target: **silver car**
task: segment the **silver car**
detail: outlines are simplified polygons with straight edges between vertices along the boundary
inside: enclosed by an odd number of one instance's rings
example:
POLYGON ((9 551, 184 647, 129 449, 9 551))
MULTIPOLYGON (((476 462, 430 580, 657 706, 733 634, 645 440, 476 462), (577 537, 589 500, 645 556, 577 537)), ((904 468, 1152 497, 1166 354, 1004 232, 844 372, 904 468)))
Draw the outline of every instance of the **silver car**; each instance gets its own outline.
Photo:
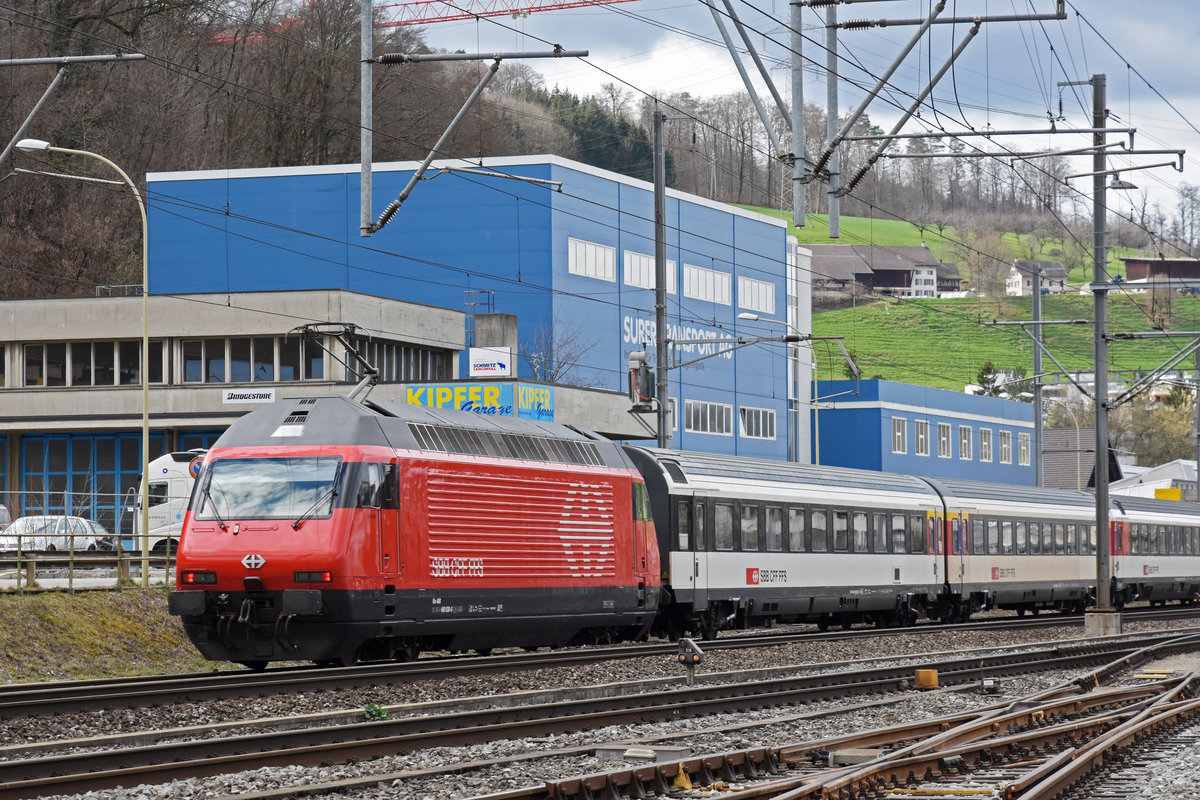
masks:
POLYGON ((109 535, 108 531, 97 522, 76 516, 45 515, 19 517, 0 534, 0 551, 15 552, 19 549, 24 552, 41 551, 46 552, 59 551, 66 552, 73 549, 77 552, 95 549, 95 542, 109 535))

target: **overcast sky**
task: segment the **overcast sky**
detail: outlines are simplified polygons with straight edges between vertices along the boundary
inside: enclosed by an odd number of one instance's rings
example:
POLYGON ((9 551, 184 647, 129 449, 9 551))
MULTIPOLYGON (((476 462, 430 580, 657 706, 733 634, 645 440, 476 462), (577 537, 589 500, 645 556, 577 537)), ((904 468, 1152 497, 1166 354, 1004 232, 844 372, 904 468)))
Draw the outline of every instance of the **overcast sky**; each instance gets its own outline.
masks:
MULTIPOLYGON (((1111 127, 1137 127, 1136 145, 1142 149, 1188 149, 1183 174, 1169 168, 1123 174, 1169 211, 1179 182, 1200 183, 1200 91, 1195 75, 1200 62, 1200 5, 1192 0, 1129 1, 1125 0, 1069 0, 1066 21, 986 23, 935 91, 932 103, 905 130, 962 130, 966 122, 978 129, 1046 128, 1049 115, 1065 115, 1058 127, 1091 125, 1091 87, 1058 88, 1059 82, 1106 74, 1111 127)), ((742 86, 732 59, 722 44, 711 13, 701 0, 634 0, 605 6, 472 21, 436 23, 426 27, 427 42, 433 47, 478 52, 546 50, 549 43, 591 51, 588 60, 528 61, 554 85, 582 95, 598 93, 603 84, 617 82, 639 93, 662 94, 685 91, 704 97, 738 91, 742 86)), ((893 26, 840 33, 839 103, 843 114, 857 105, 863 96, 862 85, 873 85, 917 29, 913 26, 893 26)), ((893 91, 867 108, 872 120, 888 130, 908 100, 947 59, 970 25, 937 25, 901 65, 889 83, 893 91)), ((733 3, 765 59, 784 98, 790 99, 788 4, 783 0, 733 3)), ((806 101, 825 105, 824 11, 805 10, 806 101)), ((942 18, 1053 13, 1054 0, 948 0, 942 18)), ((838 6, 838 21, 923 18, 929 14, 932 0, 879 0, 838 6)), ((1080 136, 1041 137, 1004 143, 1015 149, 1066 149, 1091 144, 1080 136)), ((1113 157, 1113 167, 1168 161, 1172 156, 1113 157)), ((1090 155, 1074 159, 1072 171, 1091 171, 1090 155)), ((1090 193, 1086 179, 1072 182, 1090 193)))

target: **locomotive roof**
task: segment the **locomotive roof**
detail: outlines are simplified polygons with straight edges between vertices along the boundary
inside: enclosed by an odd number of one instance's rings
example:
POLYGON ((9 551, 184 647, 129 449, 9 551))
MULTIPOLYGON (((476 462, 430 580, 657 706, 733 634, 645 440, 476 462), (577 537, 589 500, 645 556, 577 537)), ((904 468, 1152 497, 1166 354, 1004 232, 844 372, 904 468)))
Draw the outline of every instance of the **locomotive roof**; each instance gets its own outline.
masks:
POLYGON ((590 432, 555 423, 375 401, 360 402, 339 396, 286 398, 255 410, 236 421, 217 441, 213 447, 298 445, 302 446, 371 445, 413 450, 628 469, 633 467, 615 444, 590 432))
POLYGON ((728 478, 751 481, 812 485, 880 491, 910 492, 920 494, 931 494, 931 487, 922 479, 906 475, 837 467, 820 466, 753 458, 663 449, 638 447, 659 463, 676 484, 686 484, 689 477, 728 478))

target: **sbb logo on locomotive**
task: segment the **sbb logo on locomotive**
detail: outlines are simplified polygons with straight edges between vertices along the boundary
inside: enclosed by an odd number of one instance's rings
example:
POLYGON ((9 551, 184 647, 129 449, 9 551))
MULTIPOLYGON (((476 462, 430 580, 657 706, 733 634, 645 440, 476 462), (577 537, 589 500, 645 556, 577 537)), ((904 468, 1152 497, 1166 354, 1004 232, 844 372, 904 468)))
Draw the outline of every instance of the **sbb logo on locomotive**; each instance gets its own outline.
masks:
POLYGON ((747 585, 756 585, 778 583, 787 583, 787 574, 786 570, 774 569, 746 568, 746 581, 747 585))
POLYGON ((482 558, 472 557, 431 557, 430 570, 431 577, 442 578, 484 577, 484 563, 482 558))

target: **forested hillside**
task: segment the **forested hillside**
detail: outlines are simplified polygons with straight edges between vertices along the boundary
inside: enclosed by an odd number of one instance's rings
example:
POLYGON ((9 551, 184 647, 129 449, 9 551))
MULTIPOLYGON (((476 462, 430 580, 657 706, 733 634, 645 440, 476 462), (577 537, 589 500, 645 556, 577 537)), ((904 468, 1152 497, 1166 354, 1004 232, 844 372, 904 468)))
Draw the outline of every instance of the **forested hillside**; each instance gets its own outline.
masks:
MULTIPOLYGON (((359 4, 350 0, 238 0, 217 6, 192 0, 55 0, 35 0, 12 5, 0 41, 5 57, 22 58, 141 52, 146 61, 73 65, 24 135, 102 154, 121 166, 140 184, 146 172, 353 163, 359 158, 359 4)), ((119 187, 11 173, 11 167, 111 177, 97 162, 16 155, 5 165, 0 190, 0 297, 93 294, 97 286, 140 283, 140 226, 131 200, 117 196, 119 187)), ((881 160, 861 187, 843 201, 843 214, 909 219, 928 231, 952 225, 973 243, 964 253, 997 262, 1008 257, 998 231, 1016 231, 1087 243, 1086 222, 1076 216, 1050 162, 1033 171, 980 159, 881 160), (1064 238, 1064 222, 1082 229, 1064 238)), ((652 149, 649 125, 654 101, 612 82, 597 96, 580 97, 567 86, 548 86, 530 63, 508 62, 439 156, 467 159, 499 155, 551 153, 650 180, 652 149)), ((747 94, 701 97, 684 94, 660 98, 664 110, 689 117, 666 124, 669 185, 723 201, 779 208, 790 203, 790 169, 773 154, 747 94)), ((375 161, 422 159, 478 82, 485 63, 455 62, 378 66, 373 80, 375 161)), ((0 93, 3 139, 7 141, 38 102, 56 72, 53 66, 9 66, 0 93)), ((426 52, 422 30, 414 28, 377 28, 374 52, 426 52)), ((825 134, 824 112, 807 107, 804 126, 810 149, 820 152, 825 134)), ((847 142, 842 161, 849 170, 866 159, 871 143, 847 142)), ((809 211, 824 210, 824 190, 815 182, 808 187, 809 211)), ((930 151, 951 147, 934 140, 917 140, 909 148, 930 151)), ((1181 205, 1180 234, 1189 230, 1181 205)), ((865 120, 857 133, 876 130, 865 120)))

